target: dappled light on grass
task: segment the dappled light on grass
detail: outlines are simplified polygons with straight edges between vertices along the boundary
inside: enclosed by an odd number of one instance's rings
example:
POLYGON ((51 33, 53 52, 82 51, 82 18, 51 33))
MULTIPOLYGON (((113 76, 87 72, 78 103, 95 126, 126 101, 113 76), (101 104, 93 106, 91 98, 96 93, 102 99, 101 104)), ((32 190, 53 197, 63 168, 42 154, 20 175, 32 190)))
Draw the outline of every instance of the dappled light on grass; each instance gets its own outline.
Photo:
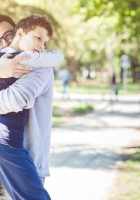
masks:
POLYGON ((140 198, 140 148, 133 148, 132 151, 131 155, 129 156, 127 161, 125 162, 120 171, 119 176, 115 185, 114 186, 113 194, 111 196, 109 200, 139 200, 140 198))

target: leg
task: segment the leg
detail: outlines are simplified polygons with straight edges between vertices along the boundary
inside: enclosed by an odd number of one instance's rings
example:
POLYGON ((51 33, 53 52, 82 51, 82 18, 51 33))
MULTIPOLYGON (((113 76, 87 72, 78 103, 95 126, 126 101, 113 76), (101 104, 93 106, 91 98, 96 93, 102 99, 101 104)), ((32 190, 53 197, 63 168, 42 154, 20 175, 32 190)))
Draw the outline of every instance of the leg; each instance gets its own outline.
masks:
MULTIPOLYGON (((5 188, 4 187, 2 188, 4 192, 4 196, 6 199, 7 200, 11 200, 11 198, 5 188)), ((40 177, 40 179, 44 187, 45 180, 45 177, 40 177)))
POLYGON ((29 156, 28 152, 22 149, 12 148, 9 147, 5 145, 0 145, 0 165, 1 169, 0 178, 3 183, 4 186, 13 200, 50 200, 49 194, 47 192, 44 188, 38 175, 35 167, 32 161, 29 156))

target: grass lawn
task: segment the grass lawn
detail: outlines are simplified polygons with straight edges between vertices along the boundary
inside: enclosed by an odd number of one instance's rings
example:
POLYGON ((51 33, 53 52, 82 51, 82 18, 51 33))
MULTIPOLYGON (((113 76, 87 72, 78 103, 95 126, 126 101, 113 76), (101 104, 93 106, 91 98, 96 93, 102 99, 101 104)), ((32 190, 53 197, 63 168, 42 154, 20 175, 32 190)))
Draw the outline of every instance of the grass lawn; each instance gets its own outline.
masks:
POLYGON ((83 103, 71 101, 54 101, 53 104, 53 113, 52 122, 53 126, 67 123, 68 122, 72 120, 70 119, 74 119, 74 117, 83 115, 93 112, 94 108, 93 103, 89 104, 91 103, 83 103))
POLYGON ((118 179, 114 188, 114 190, 112 193, 112 197, 108 200, 140 200, 140 148, 136 148, 133 153, 129 158, 124 164, 120 171, 118 179))
MULTIPOLYGON (((100 94, 104 93, 105 94, 109 94, 110 92, 110 88, 108 84, 108 83, 103 82, 99 82, 92 80, 87 80, 82 82, 76 83, 70 83, 68 89, 70 93, 78 93, 85 94, 83 93, 94 94, 100 94)), ((120 94, 139 94, 140 88, 140 82, 138 85, 138 83, 136 84, 128 83, 127 88, 127 90, 124 90, 122 85, 118 85, 119 93, 120 94)), ((61 85, 61 81, 55 81, 54 88, 56 92, 61 92, 62 90, 61 85)))

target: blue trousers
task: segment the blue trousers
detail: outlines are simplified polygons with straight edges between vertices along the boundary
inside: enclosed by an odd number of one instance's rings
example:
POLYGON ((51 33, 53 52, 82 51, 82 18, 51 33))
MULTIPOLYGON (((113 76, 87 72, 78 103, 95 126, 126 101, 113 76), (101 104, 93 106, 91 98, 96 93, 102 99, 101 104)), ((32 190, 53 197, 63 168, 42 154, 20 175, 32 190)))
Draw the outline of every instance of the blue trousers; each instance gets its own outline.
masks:
POLYGON ((4 186, 7 191, 13 200, 51 200, 51 199, 48 193, 44 188, 38 175, 35 167, 27 151, 23 149, 18 148, 14 148, 4 145, 0 144, 0 179, 4 186))

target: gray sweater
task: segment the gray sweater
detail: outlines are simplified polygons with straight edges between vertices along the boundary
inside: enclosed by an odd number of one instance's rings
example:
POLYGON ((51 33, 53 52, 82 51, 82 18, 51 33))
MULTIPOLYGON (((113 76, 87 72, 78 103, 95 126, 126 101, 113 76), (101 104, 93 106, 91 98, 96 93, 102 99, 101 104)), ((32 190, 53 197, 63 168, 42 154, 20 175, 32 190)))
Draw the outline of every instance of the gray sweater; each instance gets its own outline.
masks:
MULTIPOLYGON (((5 114, 11 112, 18 112, 24 109, 29 109, 25 129, 25 135, 24 146, 29 152, 40 176, 49 176, 49 152, 50 148, 51 126, 52 107, 53 93, 53 82, 54 78, 52 65, 53 66, 60 64, 63 60, 63 54, 59 51, 52 51, 48 50, 40 53, 34 52, 28 52, 30 59, 23 61, 22 60, 22 64, 26 64, 28 66, 33 67, 33 71, 21 77, 14 83, 5 90, 0 91, 0 114, 5 114)), ((3 51, 12 53, 14 50, 8 47, 3 51)))

